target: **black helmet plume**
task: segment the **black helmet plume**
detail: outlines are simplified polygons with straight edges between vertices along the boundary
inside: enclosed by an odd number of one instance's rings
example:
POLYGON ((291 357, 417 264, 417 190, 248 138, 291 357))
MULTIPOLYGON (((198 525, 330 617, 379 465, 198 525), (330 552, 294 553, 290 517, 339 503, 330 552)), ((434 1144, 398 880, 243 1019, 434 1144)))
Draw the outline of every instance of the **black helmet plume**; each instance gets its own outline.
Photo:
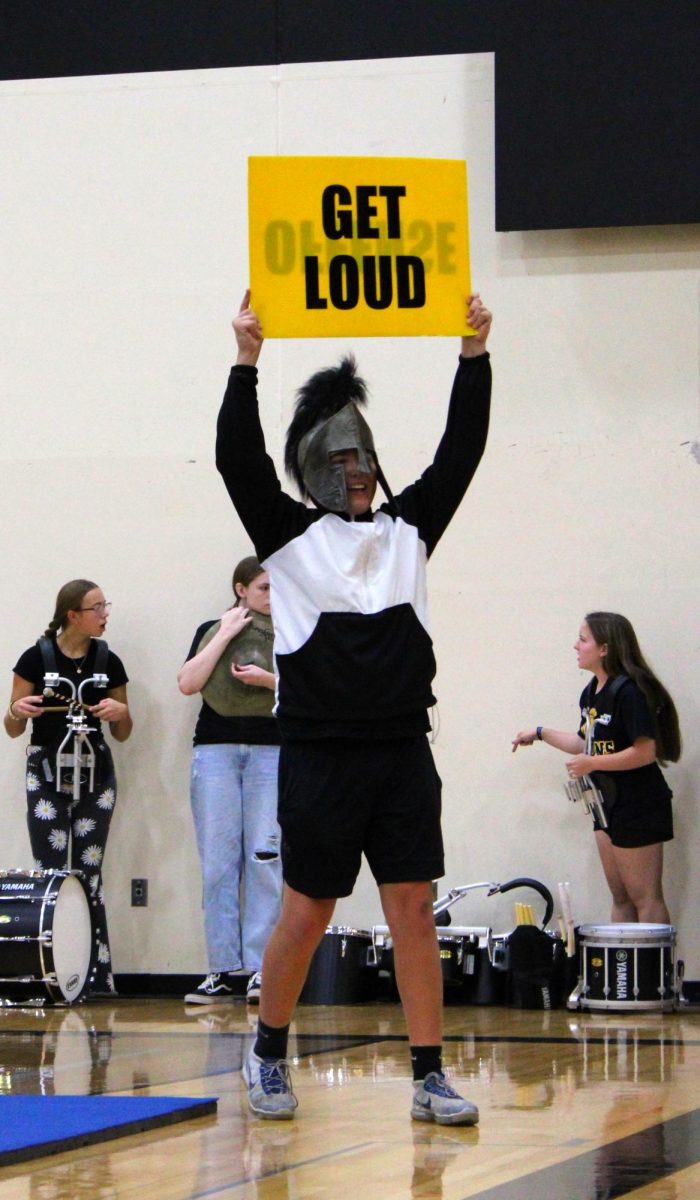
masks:
POLYGON ((331 417, 345 407, 350 401, 363 406, 367 398, 365 381, 357 375, 357 365, 353 354, 343 357, 337 366, 324 369, 316 373, 298 389, 293 418, 287 431, 284 460, 286 471, 296 484, 302 496, 309 498, 298 461, 298 449, 301 439, 319 423, 331 417))

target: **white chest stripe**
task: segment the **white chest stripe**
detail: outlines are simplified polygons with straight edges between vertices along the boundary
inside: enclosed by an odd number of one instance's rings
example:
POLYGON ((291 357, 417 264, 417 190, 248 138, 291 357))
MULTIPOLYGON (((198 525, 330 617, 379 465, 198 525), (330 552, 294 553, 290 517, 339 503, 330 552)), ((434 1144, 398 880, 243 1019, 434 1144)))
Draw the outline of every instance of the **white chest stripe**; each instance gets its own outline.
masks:
POLYGON ((291 653, 303 646, 313 633, 320 615, 327 612, 372 614, 400 604, 411 604, 421 624, 428 631, 426 583, 426 549, 413 526, 378 512, 372 522, 348 522, 332 514, 324 516, 301 535, 265 560, 264 566, 269 570, 276 653, 291 653))

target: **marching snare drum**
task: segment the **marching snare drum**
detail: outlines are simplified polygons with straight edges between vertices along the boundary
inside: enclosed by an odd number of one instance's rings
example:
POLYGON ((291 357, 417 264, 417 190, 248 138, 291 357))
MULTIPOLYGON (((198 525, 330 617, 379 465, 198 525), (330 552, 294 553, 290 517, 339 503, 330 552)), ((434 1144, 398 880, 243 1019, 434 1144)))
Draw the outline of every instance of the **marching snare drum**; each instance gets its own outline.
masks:
POLYGON ((96 948, 89 902, 78 871, 15 870, 0 871, 0 996, 4 1004, 41 1006, 46 1003, 70 1004, 82 999, 90 979, 96 948))
POLYGON ((612 925, 583 925, 579 928, 580 944, 580 979, 578 991, 578 1003, 581 1008, 616 1010, 639 1009, 670 1011, 674 1008, 675 993, 674 988, 675 928, 667 925, 627 923, 612 925))
POLYGON ((302 1003, 334 1005, 364 1002, 377 998, 377 972, 372 947, 372 937, 369 931, 342 926, 329 926, 314 954, 300 999, 302 1003))

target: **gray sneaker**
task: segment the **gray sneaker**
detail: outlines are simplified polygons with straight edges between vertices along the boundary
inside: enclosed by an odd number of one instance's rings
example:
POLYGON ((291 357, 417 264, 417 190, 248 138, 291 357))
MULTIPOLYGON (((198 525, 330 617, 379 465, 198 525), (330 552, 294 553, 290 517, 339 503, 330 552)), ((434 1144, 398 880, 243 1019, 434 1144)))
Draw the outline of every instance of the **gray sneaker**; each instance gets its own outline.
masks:
POLYGON ((251 1112, 264 1119, 276 1119, 283 1120, 292 1119, 298 1102, 292 1090, 288 1064, 284 1059, 262 1059, 251 1049, 241 1071, 248 1090, 248 1101, 251 1112))
POLYGON ((479 1117, 478 1107, 461 1097, 447 1082, 444 1075, 439 1072, 429 1072, 424 1080, 415 1082, 411 1116, 414 1120, 429 1121, 442 1125, 473 1125, 478 1123, 479 1117))

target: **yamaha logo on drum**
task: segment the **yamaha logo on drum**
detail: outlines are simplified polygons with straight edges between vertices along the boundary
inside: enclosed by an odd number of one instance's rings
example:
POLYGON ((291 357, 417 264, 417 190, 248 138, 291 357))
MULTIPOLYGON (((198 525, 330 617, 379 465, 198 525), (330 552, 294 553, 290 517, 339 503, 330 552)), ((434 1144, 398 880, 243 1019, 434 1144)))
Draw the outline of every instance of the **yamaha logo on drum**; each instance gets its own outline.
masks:
POLYGON ((615 994, 617 999, 622 1000, 627 998, 629 993, 628 972, 628 953, 624 950, 617 950, 615 957, 616 961, 615 978, 615 994))

